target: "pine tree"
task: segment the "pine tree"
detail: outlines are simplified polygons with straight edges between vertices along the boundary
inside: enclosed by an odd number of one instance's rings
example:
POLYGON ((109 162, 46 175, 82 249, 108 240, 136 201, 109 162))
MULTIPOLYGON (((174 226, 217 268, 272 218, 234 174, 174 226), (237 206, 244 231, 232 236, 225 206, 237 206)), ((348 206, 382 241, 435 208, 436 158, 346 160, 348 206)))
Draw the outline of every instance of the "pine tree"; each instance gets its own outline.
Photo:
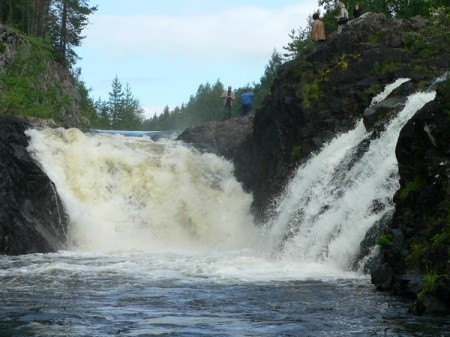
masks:
POLYGON ((136 130, 140 129, 143 119, 144 111, 140 106, 139 102, 133 95, 130 87, 128 82, 125 87, 124 96, 121 109, 120 110, 121 114, 120 118, 121 122, 120 128, 127 130, 136 130))
POLYGON ((53 5, 51 9, 49 26, 56 57, 59 62, 69 67, 70 67, 76 63, 78 57, 73 48, 81 45, 81 41, 85 38, 80 34, 88 23, 88 16, 96 11, 97 7, 89 7, 89 0, 53 0, 53 5))
POLYGON ((119 129, 122 123, 122 110, 123 106, 124 94, 122 89, 122 85, 119 80, 116 75, 112 83, 112 88, 109 94, 108 106, 109 112, 108 110, 110 122, 113 129, 119 129))

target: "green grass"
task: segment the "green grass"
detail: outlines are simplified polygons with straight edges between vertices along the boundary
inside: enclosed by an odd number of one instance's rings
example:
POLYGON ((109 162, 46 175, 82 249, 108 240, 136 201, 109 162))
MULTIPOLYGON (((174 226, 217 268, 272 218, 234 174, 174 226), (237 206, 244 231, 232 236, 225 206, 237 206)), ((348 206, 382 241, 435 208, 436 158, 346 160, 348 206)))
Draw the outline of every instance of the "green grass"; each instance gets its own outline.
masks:
POLYGON ((55 82, 48 84, 46 78, 49 72, 49 64, 54 60, 51 51, 51 47, 46 41, 36 38, 23 36, 24 43, 19 45, 16 56, 12 63, 8 65, 0 76, 0 113, 7 115, 23 115, 41 118, 52 118, 58 121, 62 119, 60 112, 62 108, 67 107, 70 103, 69 98, 62 94, 61 85, 55 82))

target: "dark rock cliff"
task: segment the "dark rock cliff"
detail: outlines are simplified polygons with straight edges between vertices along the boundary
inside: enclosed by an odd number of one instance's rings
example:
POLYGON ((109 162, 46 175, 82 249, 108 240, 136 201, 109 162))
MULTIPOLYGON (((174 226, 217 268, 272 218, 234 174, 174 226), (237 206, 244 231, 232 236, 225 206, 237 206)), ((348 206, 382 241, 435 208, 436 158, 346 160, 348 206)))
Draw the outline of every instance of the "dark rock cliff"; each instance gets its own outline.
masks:
POLYGON ((67 217, 54 185, 34 160, 30 156, 27 151, 28 141, 25 131, 30 125, 15 117, 0 117, 0 254, 19 255, 19 254, 52 252, 64 247, 66 239, 65 231, 67 227, 67 217))
MULTIPOLYGON (((330 35, 322 48, 309 55, 301 56, 281 66, 275 79, 270 94, 255 114, 252 127, 248 126, 243 142, 233 143, 232 127, 237 121, 225 121, 217 128, 230 130, 215 134, 214 142, 209 144, 209 149, 233 161, 236 168, 236 176, 254 196, 254 210, 261 220, 272 197, 282 190, 293 171, 334 136, 353 127, 356 121, 364 117, 365 125, 376 133, 390 116, 403 106, 407 95, 415 91, 428 88, 434 79, 449 70, 450 60, 449 21, 448 17, 428 21, 419 17, 408 20, 389 19, 379 14, 367 13, 360 18, 350 21, 341 34, 330 35), (388 100, 366 111, 373 97, 398 78, 412 79, 392 93, 388 100), (236 144, 224 151, 220 144, 236 144)), ((390 290, 418 300, 415 309, 417 313, 428 311, 448 312, 450 268, 448 262, 450 255, 450 209, 448 179, 450 175, 449 140, 450 89, 447 84, 440 84, 438 97, 411 120, 402 132, 397 149, 401 188, 395 197, 396 209, 393 221, 383 221, 387 230, 378 241, 383 244, 378 262, 373 264, 373 283, 380 289, 390 290)), ((178 138, 204 148, 204 129, 192 129, 178 138)))
POLYGON ((425 106, 407 123, 401 132, 396 149, 396 155, 399 163, 400 183, 401 188, 395 195, 396 210, 391 224, 384 234, 385 241, 381 248, 380 265, 372 272, 372 281, 380 289, 391 289, 396 293, 416 300, 413 310, 417 313, 450 313, 450 93, 450 79, 438 86, 436 99, 425 106))

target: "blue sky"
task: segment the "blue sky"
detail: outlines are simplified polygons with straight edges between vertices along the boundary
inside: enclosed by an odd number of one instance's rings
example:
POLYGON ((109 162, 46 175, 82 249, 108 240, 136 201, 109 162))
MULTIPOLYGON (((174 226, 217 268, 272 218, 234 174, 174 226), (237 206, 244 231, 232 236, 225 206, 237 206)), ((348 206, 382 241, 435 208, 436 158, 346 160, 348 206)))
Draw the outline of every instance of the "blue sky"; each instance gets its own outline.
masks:
POLYGON ((200 84, 215 83, 218 79, 226 86, 230 85, 236 88, 258 82, 275 49, 281 52, 290 40, 288 35, 292 29, 304 27, 308 24, 307 19, 318 7, 316 0, 303 1, 281 0, 249 0, 245 1, 225 0, 91 0, 91 5, 98 5, 98 9, 90 18, 90 24, 83 33, 86 37, 76 51, 82 59, 76 65, 82 69, 82 78, 91 92, 93 98, 107 99, 112 81, 116 75, 124 86, 128 83, 134 95, 146 112, 147 117, 161 112, 166 105, 172 108, 188 102, 190 96, 195 94, 200 84))

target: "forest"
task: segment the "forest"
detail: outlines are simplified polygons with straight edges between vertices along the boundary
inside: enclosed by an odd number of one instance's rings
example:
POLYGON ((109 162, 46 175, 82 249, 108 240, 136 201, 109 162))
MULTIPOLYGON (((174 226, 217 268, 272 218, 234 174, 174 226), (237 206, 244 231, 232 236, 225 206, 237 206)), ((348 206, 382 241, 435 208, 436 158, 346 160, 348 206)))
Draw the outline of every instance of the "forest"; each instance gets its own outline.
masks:
MULTIPOLYGON (((82 108, 93 128, 133 130, 180 130, 210 121, 223 119, 223 108, 221 96, 225 88, 219 78, 215 84, 200 84, 197 91, 183 106, 170 109, 167 105, 162 112, 150 119, 144 120, 144 113, 138 99, 133 96, 132 90, 128 84, 123 85, 116 76, 112 81, 108 100, 99 99, 95 102, 90 96, 90 91, 81 79, 81 69, 75 68, 78 56, 74 50, 84 41, 83 30, 89 22, 89 16, 94 14, 98 7, 91 5, 89 0, 0 0, 0 22, 21 32, 32 47, 22 53, 17 62, 0 75, 0 84, 3 88, 0 98, 1 108, 0 113, 16 113, 18 109, 23 113, 44 117, 48 115, 43 111, 37 112, 29 107, 31 98, 23 94, 37 76, 32 70, 27 78, 22 71, 29 68, 24 65, 33 62, 38 65, 50 59, 59 63, 71 71, 82 98, 82 108)), ((307 54, 313 50, 313 45, 309 38, 310 26, 307 22, 305 28, 293 29, 289 35, 291 40, 281 53, 275 50, 258 83, 248 84, 244 87, 235 89, 237 99, 246 88, 251 88, 255 94, 253 108, 256 109, 270 93, 270 87, 280 65, 289 60, 307 54)), ((447 0, 365 0, 357 1, 345 1, 352 19, 352 7, 358 2, 364 11, 369 11, 383 13, 390 17, 408 18, 418 15, 431 18, 438 11, 449 13, 450 5, 447 0)), ((318 5, 326 11, 321 16, 325 24, 327 35, 336 30, 336 24, 334 17, 337 12, 337 2, 333 0, 318 0, 318 5)), ((238 116, 240 112, 240 106, 237 101, 232 108, 231 117, 238 116)), ((46 98, 39 97, 40 102, 46 98)))

